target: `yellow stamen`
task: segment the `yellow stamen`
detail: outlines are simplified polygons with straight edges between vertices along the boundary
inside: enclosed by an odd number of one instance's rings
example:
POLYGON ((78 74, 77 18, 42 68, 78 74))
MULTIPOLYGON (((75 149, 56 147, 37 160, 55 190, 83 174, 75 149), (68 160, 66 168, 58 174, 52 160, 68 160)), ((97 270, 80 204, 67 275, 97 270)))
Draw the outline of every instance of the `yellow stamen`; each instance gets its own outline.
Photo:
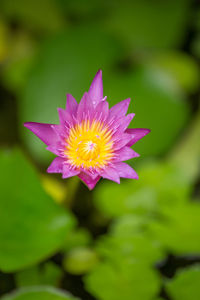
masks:
POLYGON ((109 161, 113 158, 114 153, 113 152, 112 132, 100 121, 91 121, 87 120, 82 122, 81 124, 77 124, 70 129, 69 135, 66 141, 67 143, 65 154, 72 165, 79 168, 82 167, 86 169, 93 168, 102 168, 107 165, 109 161))

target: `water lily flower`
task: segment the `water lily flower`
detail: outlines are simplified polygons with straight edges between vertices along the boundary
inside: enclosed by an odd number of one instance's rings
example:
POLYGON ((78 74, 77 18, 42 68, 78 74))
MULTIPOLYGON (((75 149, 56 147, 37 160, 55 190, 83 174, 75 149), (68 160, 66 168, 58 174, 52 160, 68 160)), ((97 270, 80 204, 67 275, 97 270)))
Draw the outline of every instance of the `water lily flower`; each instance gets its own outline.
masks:
POLYGON ((85 92, 79 104, 76 101, 72 95, 68 94, 67 97, 66 109, 58 108, 60 124, 48 124, 32 122, 27 122, 24 125, 43 141, 47 145, 47 149, 57 155, 47 170, 48 173, 62 173, 62 178, 68 178, 73 176, 77 176, 92 190, 95 186, 101 177, 120 183, 120 177, 134 179, 138 179, 138 174, 124 161, 140 156, 130 147, 143 137, 151 131, 143 128, 132 129, 128 127, 135 114, 131 113, 126 115, 130 101, 130 99, 123 100, 109 109, 109 104, 103 96, 102 70, 99 70, 96 75, 90 87, 88 92, 85 92))

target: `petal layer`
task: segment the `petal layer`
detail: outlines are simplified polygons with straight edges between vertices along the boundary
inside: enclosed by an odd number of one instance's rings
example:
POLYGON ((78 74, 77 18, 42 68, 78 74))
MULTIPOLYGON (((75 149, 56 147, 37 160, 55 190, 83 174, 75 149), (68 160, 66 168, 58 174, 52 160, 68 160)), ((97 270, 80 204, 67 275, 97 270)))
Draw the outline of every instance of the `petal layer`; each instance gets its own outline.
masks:
POLYGON ((126 133, 130 134, 132 136, 130 142, 126 145, 130 147, 131 146, 134 144, 139 140, 149 133, 150 133, 150 130, 149 129, 141 128, 137 128, 133 129, 130 128, 126 129, 126 133))
POLYGON ((103 87, 102 74, 102 70, 99 70, 96 74, 89 89, 89 95, 91 98, 93 102, 93 105, 96 106, 103 98, 103 87))
POLYGON ((98 181, 100 180, 100 176, 98 176, 94 179, 93 179, 87 174, 83 172, 81 172, 78 176, 88 187, 91 190, 95 187, 98 181))
POLYGON ((109 114, 110 119, 111 117, 115 117, 119 118, 120 117, 125 116, 126 112, 127 114, 129 103, 130 105, 130 98, 126 99, 118 103, 112 107, 111 108, 109 114))
POLYGON ((52 162, 48 168, 47 171, 49 173, 62 173, 63 171, 63 167, 64 159, 60 157, 56 157, 52 162))
POLYGON ((113 167, 109 166, 107 167, 103 170, 100 173, 102 177, 113 181, 119 184, 120 183, 120 179, 118 174, 115 168, 113 167))
POLYGON ((66 110, 70 113, 69 114, 77 115, 76 114, 78 106, 78 104, 74 97, 70 94, 67 94, 66 110))
POLYGON ((63 167, 63 173, 62 177, 63 179, 75 176, 79 174, 81 172, 78 170, 70 168, 70 166, 66 164, 64 164, 63 167))
POLYGON ((54 130, 53 131, 52 124, 39 123, 35 122, 27 122, 23 125, 31 131, 47 145, 49 145, 57 142, 58 141, 58 137, 54 130))
POLYGON ((133 169, 127 164, 123 162, 118 162, 120 163, 116 163, 115 166, 116 170, 120 177, 134 179, 138 179, 138 176, 134 169, 133 169))
POLYGON ((132 149, 126 146, 124 147, 119 150, 115 152, 116 156, 117 157, 113 160, 116 162, 124 161, 137 157, 141 156, 140 155, 132 149))

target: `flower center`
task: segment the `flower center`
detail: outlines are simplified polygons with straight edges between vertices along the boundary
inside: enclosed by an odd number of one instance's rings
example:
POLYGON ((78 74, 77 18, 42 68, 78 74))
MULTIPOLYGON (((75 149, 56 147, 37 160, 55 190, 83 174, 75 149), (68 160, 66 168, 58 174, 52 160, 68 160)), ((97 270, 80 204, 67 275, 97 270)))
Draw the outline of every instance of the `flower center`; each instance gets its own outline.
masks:
POLYGON ((87 141, 80 141, 79 147, 77 148, 77 152, 79 155, 81 159, 85 160, 89 160, 97 158, 97 157, 99 153, 99 149, 98 144, 90 140, 89 141, 85 140, 87 141))
POLYGON ((112 158, 114 154, 113 151, 113 143, 111 139, 112 135, 111 131, 102 123, 98 121, 85 121, 80 124, 76 124, 73 128, 70 129, 69 135, 66 141, 67 143, 65 154, 67 158, 69 163, 78 168, 82 167, 86 169, 91 168, 101 168, 105 166, 112 158))

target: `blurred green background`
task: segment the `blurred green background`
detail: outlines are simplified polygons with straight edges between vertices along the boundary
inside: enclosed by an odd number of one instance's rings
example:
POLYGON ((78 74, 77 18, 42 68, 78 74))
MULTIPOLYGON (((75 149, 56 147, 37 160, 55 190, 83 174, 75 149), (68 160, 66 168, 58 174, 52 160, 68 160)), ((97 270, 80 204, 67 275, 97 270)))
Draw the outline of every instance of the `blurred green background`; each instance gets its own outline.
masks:
POLYGON ((0 7, 0 200, 0 300, 76 300, 200 300, 200 104, 200 1, 184 0, 135 0, 131 1, 97 0, 0 0, 0 7), (100 182, 92 193, 75 178, 62 180, 60 175, 46 174, 46 169, 54 156, 46 150, 43 143, 22 126, 24 121, 58 123, 56 107, 65 107, 66 93, 71 93, 79 101, 83 93, 88 90, 91 82, 98 69, 103 69, 104 92, 111 106, 128 97, 132 99, 129 111, 137 113, 130 127, 145 127, 151 129, 151 133, 133 147, 142 156, 129 162, 139 174, 139 181, 122 180, 120 185, 106 180, 100 182))

